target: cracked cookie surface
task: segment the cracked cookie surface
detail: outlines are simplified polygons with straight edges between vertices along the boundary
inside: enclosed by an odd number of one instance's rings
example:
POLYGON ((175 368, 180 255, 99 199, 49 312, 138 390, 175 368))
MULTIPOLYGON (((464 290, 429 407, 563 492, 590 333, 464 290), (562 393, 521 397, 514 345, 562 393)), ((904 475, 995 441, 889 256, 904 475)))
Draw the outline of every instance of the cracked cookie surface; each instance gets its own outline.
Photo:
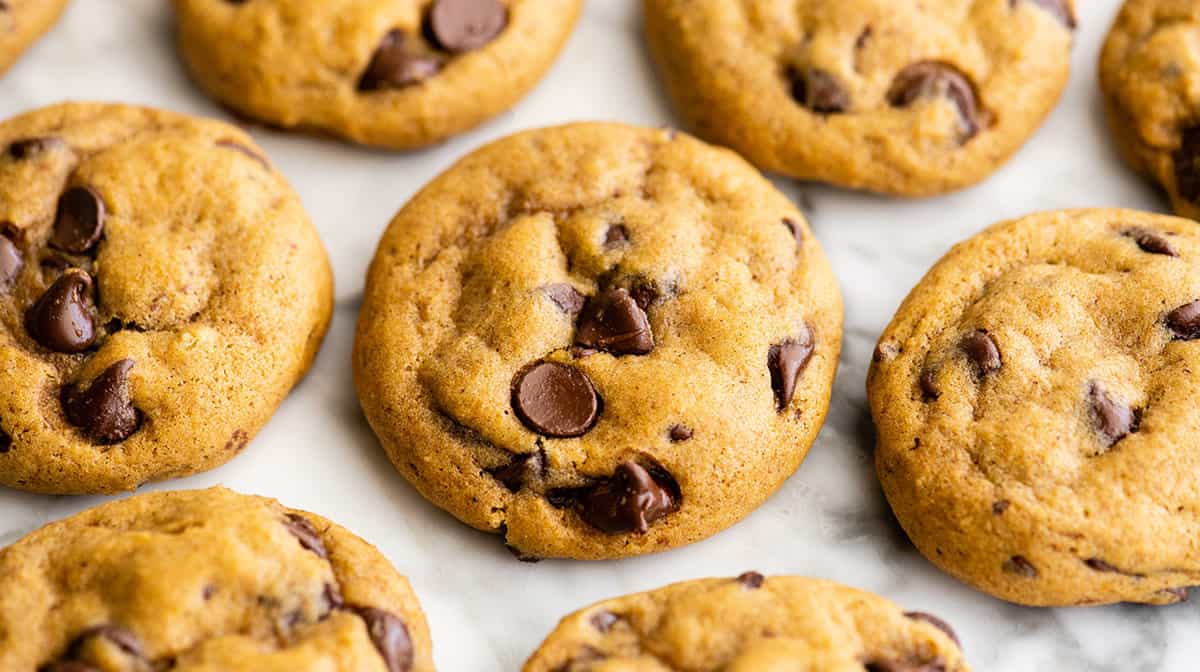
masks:
POLYGON ((1200 220, 1200 5, 1189 0, 1129 0, 1122 8, 1106 40, 1100 62, 1100 82, 1104 91, 1110 126, 1124 158, 1139 171, 1155 180, 1167 191, 1178 214, 1200 220))
POLYGON ((330 319, 332 282, 326 254, 297 197, 246 134, 229 125, 151 109, 99 104, 70 104, 40 109, 0 124, 0 482, 16 488, 49 493, 87 493, 131 490, 146 482, 195 473, 229 461, 255 435, 312 362, 330 319))
POLYGON ((217 489, 146 494, 97 507, 39 529, 0 552, 0 668, 12 672, 214 672, 230 670, 340 672, 428 672, 432 671, 430 635, 420 606, 408 583, 375 548, 336 524, 315 515, 285 508, 273 500, 217 489))
POLYGON ((1037 214, 997 225, 952 249, 913 290, 881 337, 867 383, 871 409, 878 430, 877 471, 890 504, 915 545, 933 563, 977 589, 1014 602, 1031 605, 1095 604, 1122 601, 1164 604, 1183 600, 1188 586, 1200 584, 1200 552, 1193 540, 1200 503, 1200 456, 1192 449, 1200 418, 1194 399, 1200 386, 1200 235, 1190 220, 1125 210, 1079 210, 1037 214))
POLYGON ((371 267, 355 347, 355 379, 365 414, 397 469, 426 497, 473 527, 506 535, 506 542, 524 557, 616 557, 659 551, 696 541, 731 525, 762 503, 800 464, 824 420, 841 344, 841 297, 827 261, 799 211, 751 167, 734 154, 672 132, 604 124, 579 124, 518 134, 475 151, 432 182, 401 210, 382 239, 371 267))
POLYGON ((968 186, 986 178, 1022 146, 1055 106, 1067 81, 1075 17, 1073 0, 644 0, 647 37, 667 88, 679 112, 701 137, 734 148, 760 167, 792 176, 878 192, 908 196, 932 195, 968 186))
POLYGON ((194 80, 218 100, 243 115, 285 128, 325 132, 362 144, 401 149, 431 144, 471 128, 513 106, 545 74, 564 45, 581 10, 582 0, 174 0, 178 18, 179 47, 194 80))
POLYGON ((38 39, 50 29, 59 18, 67 4, 67 0, 0 0, 0 76, 38 39))
POLYGON ((694 580, 602 602, 565 617, 524 666, 524 672, 755 672, 775 670, 794 672, 969 672, 952 629, 941 619, 922 612, 904 612, 885 598, 827 581, 790 576, 766 576, 748 571, 737 578, 694 580))

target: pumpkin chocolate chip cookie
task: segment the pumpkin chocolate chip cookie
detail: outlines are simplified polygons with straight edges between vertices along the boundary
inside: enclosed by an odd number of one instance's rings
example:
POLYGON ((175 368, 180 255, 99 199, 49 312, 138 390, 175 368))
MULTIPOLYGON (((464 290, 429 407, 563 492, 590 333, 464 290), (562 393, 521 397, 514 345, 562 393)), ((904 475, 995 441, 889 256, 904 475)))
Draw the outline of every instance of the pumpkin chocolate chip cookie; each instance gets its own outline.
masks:
POLYGON ((424 496, 474 527, 501 534, 522 557, 606 558, 660 551, 702 539, 736 522, 767 499, 800 464, 824 420, 841 344, 841 298, 824 253, 796 208, 738 156, 673 132, 603 124, 581 124, 521 133, 474 152, 426 187, 399 212, 381 241, 369 274, 353 359, 357 386, 365 414, 396 467, 424 496))
POLYGON ((1181 601, 1188 586, 1200 584, 1200 551, 1193 540, 1200 503, 1200 457, 1192 446, 1200 425, 1196 372, 1200 370, 1200 232, 1190 220, 1125 210, 1079 210, 1038 214, 998 225, 954 248, 914 289, 880 339, 868 381, 870 404, 878 431, 877 472, 897 518, 919 550, 933 563, 981 591, 1026 605, 1102 604, 1123 601, 1162 604, 1181 601))
POLYGON ((647 36, 664 81, 681 115, 706 139, 732 147, 763 168, 800 178, 902 196, 930 195, 969 186, 990 175, 1025 143, 1053 108, 1067 83, 1075 14, 1071 0, 644 0, 647 36))
POLYGON ((225 671, 428 672, 432 670, 430 637, 423 613, 409 585, 377 550, 346 530, 318 516, 284 508, 272 500, 214 489, 148 494, 104 505, 42 528, 0 552, 0 668, 8 672, 225 671))
POLYGON ((67 4, 67 0, 0 0, 0 76, 4 73, 19 57, 57 21, 67 4))
POLYGON ((599 672, 609 670, 716 672, 761 672, 775 670, 794 672, 969 672, 953 630, 943 620, 923 612, 905 612, 882 597, 826 581, 790 576, 768 577, 749 571, 736 578, 695 580, 602 602, 565 617, 524 666, 524 672, 599 672))
POLYGON ((358 143, 400 149, 431 144, 471 128, 511 107, 537 83, 562 49, 580 12, 582 0, 176 0, 180 50, 195 80, 215 98, 243 115, 282 127, 327 132, 358 143))
POLYGON ((46 493, 88 493, 130 490, 146 482, 194 473, 228 462, 256 434, 311 363, 328 324, 331 308, 331 273, 322 244, 293 192, 244 133, 226 124, 160 111, 116 105, 68 104, 38 110, 0 124, 0 484, 46 493))

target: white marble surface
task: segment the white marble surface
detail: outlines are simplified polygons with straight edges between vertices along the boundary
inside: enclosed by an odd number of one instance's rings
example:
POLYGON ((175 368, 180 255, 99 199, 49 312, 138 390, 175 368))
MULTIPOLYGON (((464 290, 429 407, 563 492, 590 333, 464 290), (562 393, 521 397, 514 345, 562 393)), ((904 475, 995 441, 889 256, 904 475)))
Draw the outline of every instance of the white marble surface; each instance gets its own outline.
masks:
MULTIPOLYGON (((1062 105, 1014 161, 981 186, 947 197, 909 203, 779 180, 780 186, 804 204, 844 286, 847 314, 846 342, 830 418, 808 460, 778 494, 743 523, 703 543, 657 556, 607 563, 549 561, 533 565, 516 562, 495 538, 471 530, 425 502, 394 472, 362 419, 350 380, 350 350, 365 268, 386 222, 411 194, 460 155, 489 139, 529 127, 581 119, 619 120, 657 126, 674 123, 643 50, 636 0, 588 0, 585 16, 564 55, 543 84, 513 111, 471 133, 429 151, 399 155, 354 148, 331 141, 251 129, 296 188, 319 228, 335 264, 338 303, 335 320, 315 368, 245 453, 220 470, 146 489, 197 488, 219 483, 242 491, 269 495, 335 519, 380 547, 414 583, 430 617, 439 669, 450 671, 515 670, 563 614, 601 598, 695 577, 736 574, 746 569, 824 577, 879 592, 907 606, 938 613, 956 626, 975 669, 987 672, 1042 670, 1195 670, 1200 664, 1200 601, 1168 608, 1118 607, 1039 610, 1011 606, 974 592, 940 573, 919 556, 892 523, 872 470, 870 422, 863 389, 867 362, 878 334, 908 290, 949 246, 999 219, 1057 207, 1114 205, 1162 209, 1162 199, 1120 164, 1106 137, 1095 71, 1099 46, 1119 0, 1080 0, 1081 25, 1074 51, 1075 73, 1062 105)), ((76 0, 61 24, 0 82, 0 117, 64 99, 100 99, 150 104, 219 117, 223 114, 189 83, 172 49, 172 17, 166 0, 76 0)), ((103 498, 54 498, 0 490, 0 544, 9 543, 37 526, 101 502, 103 498)))

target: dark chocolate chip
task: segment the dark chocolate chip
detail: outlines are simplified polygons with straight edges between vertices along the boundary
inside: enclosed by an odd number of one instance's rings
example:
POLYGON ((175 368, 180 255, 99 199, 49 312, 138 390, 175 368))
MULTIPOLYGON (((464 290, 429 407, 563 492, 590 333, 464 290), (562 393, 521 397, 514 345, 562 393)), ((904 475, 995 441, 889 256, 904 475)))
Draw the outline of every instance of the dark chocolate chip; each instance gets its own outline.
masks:
POLYGON ((619 247, 629 242, 629 234, 627 228, 623 225, 618 224, 608 228, 605 234, 604 246, 608 249, 619 247))
POLYGON ((129 374, 135 364, 132 359, 124 359, 116 362, 103 371, 86 389, 78 390, 73 386, 66 386, 63 391, 63 402, 67 418, 71 424, 83 429, 86 434, 99 443, 108 444, 124 441, 140 427, 143 417, 131 400, 129 386, 129 374))
POLYGON ((13 159, 22 160, 32 158, 40 154, 65 146, 65 144, 61 139, 54 137, 34 137, 15 141, 10 144, 8 148, 8 152, 13 159))
POLYGON ((26 327, 31 336, 43 347, 56 352, 73 354, 82 352, 91 347, 95 340, 96 332, 91 302, 92 278, 85 271, 78 269, 68 269, 26 312, 26 327))
POLYGON ((544 287, 543 292, 561 311, 569 315, 574 316, 582 310, 586 298, 572 286, 566 283, 555 283, 544 287))
POLYGON ((528 480, 531 472, 538 472, 544 467, 543 450, 538 452, 513 455, 508 464, 488 471, 493 477, 513 493, 519 492, 528 480))
POLYGON ((392 30, 382 40, 360 80, 358 86, 359 91, 373 91, 401 88, 416 84, 436 74, 442 68, 442 59, 434 54, 423 53, 416 44, 416 39, 406 35, 402 30, 392 30))
POLYGON ((735 580, 746 589, 750 590, 754 590, 759 588, 764 584, 765 578, 762 574, 756 571, 747 571, 738 576, 735 580))
POLYGON ((1193 340, 1200 339, 1200 299, 1179 307, 1168 314, 1166 318, 1166 323, 1169 329, 1174 332, 1175 336, 1178 340, 1193 340))
POLYGON ((1133 239, 1141 250, 1148 253, 1175 257, 1179 255, 1166 237, 1153 230, 1138 227, 1123 232, 1125 236, 1133 239))
POLYGON ((607 633, 621 619, 615 614, 606 610, 601 610, 592 615, 590 622, 595 629, 602 633, 607 633))
POLYGON ((1002 366, 1002 360, 1000 351, 993 337, 986 330, 977 330, 965 336, 960 345, 963 351, 974 366, 976 373, 981 379, 1000 370, 1002 366))
POLYGON ((979 105, 977 94, 971 81, 955 67, 947 63, 932 61, 923 61, 908 66, 897 74, 886 97, 892 106, 900 108, 909 107, 919 100, 927 98, 947 98, 958 108, 964 141, 975 136, 985 125, 984 115, 979 105))
POLYGON ((519 373, 513 384, 512 405, 518 416, 529 429, 546 436, 562 438, 582 436, 594 426, 600 411, 600 399, 590 379, 582 370, 557 362, 540 362, 519 373))
MULTIPOLYGON (((662 298, 662 294, 653 282, 642 280, 632 284, 628 290, 635 303, 644 311, 648 310, 662 298)), ((675 291, 675 287, 668 287, 668 293, 672 295, 675 291)))
POLYGON ((956 645, 961 648, 961 642, 953 629, 947 622, 940 618, 925 612, 914 611, 903 614, 908 618, 914 620, 922 621, 930 624, 937 628, 947 635, 956 645))
POLYGON ((1172 155, 1176 180, 1176 188, 1179 196, 1192 203, 1200 203, 1200 124, 1184 129, 1181 133, 1181 141, 1180 146, 1172 155))
POLYGON ((666 472, 660 468, 655 469, 656 474, 636 462, 628 461, 618 465, 612 476, 587 491, 579 498, 579 511, 584 520, 594 527, 608 534, 634 533, 646 533, 650 524, 676 510, 679 504, 678 487, 666 472))
POLYGON ((1137 415, 1126 403, 1110 395, 1099 382, 1092 382, 1088 393, 1093 423, 1102 441, 1106 447, 1111 447, 1136 430, 1137 420, 1137 415))
MULTIPOLYGON (((1077 25, 1075 17, 1070 7, 1065 0, 1029 0, 1033 4, 1045 10, 1050 13, 1058 20, 1070 29, 1075 29, 1077 25)), ((1010 0, 1010 2, 1014 7, 1019 0, 1010 0)))
POLYGON ((414 662, 414 652, 412 640, 405 624, 398 616, 384 610, 367 607, 354 607, 353 610, 363 621, 375 647, 383 659, 388 672, 410 672, 414 662))
POLYGON ((993 514, 997 515, 1001 515, 1009 509, 1011 505, 1008 500, 997 500, 992 505, 992 510, 993 514))
POLYGON ((680 424, 674 424, 669 431, 669 437, 672 442, 683 442, 691 439, 693 435, 693 430, 688 426, 680 424))
POLYGON ((284 523, 288 530, 299 542, 302 547, 323 559, 327 558, 327 552, 319 533, 313 524, 305 517, 299 514, 290 512, 286 514, 284 523))
POLYGON ((867 672, 946 672, 946 664, 940 657, 931 661, 919 662, 900 660, 877 660, 866 663, 864 667, 867 672))
POLYGON ((0 233, 0 289, 8 287, 17 276, 24 265, 24 261, 21 252, 14 242, 0 233))
POLYGON ((1120 570, 1114 566, 1099 558, 1090 558, 1084 561, 1089 568, 1095 571, 1107 573, 1120 573, 1120 570))
POLYGON ((941 391, 937 384, 936 379, 937 370, 931 368, 927 368, 922 371, 918 381, 921 390, 923 400, 927 402, 939 399, 941 395, 941 391))
POLYGON ((811 329, 805 324, 802 329, 792 338, 771 346, 768 352, 768 367, 770 374, 772 388, 775 393, 778 410, 786 409, 793 399, 797 385, 802 374, 812 357, 815 348, 814 337, 811 329))
POLYGON ((782 222, 787 229, 789 230, 798 247, 803 244, 803 230, 799 223, 789 218, 784 218, 782 222))
POLYGON ((793 68, 788 71, 793 99, 798 103, 818 114, 826 115, 846 112, 850 108, 851 102, 849 94, 831 73, 818 69, 806 69, 802 70, 793 68))
POLYGON ((507 24, 507 9, 497 0, 435 0, 429 14, 429 31, 439 45, 445 50, 456 53, 469 51, 480 48, 493 40, 503 31, 507 24))
POLYGON ((0 454, 8 453, 12 447, 12 439, 10 435, 2 429, 0 429, 0 454))
POLYGON ((103 234, 106 212, 103 201, 95 191, 85 186, 77 186, 67 190, 59 199, 53 233, 49 241, 50 247, 73 254, 83 254, 92 249, 100 240, 103 234))
POLYGON ((1002 565, 1002 569, 1006 572, 1018 575, 1027 578, 1034 578, 1038 577, 1039 573, 1036 567, 1030 563, 1027 559, 1019 555, 1015 555, 1006 560, 1002 565))
POLYGON ((601 350, 617 355, 643 355, 653 350, 654 340, 647 315, 626 289, 616 288, 607 290, 588 300, 580 315, 575 341, 577 345, 601 350))

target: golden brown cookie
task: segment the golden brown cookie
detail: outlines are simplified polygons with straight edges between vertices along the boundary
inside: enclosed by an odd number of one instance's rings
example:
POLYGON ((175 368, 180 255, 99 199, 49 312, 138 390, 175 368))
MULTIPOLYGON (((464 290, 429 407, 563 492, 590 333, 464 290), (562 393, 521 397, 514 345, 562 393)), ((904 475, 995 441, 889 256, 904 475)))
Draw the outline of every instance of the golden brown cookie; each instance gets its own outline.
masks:
POLYGON ((1125 210, 1077 210, 1039 214, 997 225, 951 250, 914 289, 880 339, 868 381, 870 404, 878 431, 877 470, 896 516, 919 550, 933 563, 981 591, 1026 605, 1098 604, 1125 601, 1164 604, 1182 600, 1187 586, 1200 584, 1200 551, 1193 540, 1200 506, 1200 456, 1192 447, 1200 426, 1196 372, 1200 370, 1200 232, 1192 221, 1125 210))
POLYGON ((24 51, 51 28, 60 16, 67 4, 67 0, 0 0, 0 76, 20 57, 24 51))
POLYGON ((734 148, 761 167, 795 177, 902 196, 935 195, 977 183, 992 173, 1023 145, 1055 106, 1068 79, 1074 17, 1074 0, 644 0, 647 38, 678 111, 703 138, 734 148))
POLYGON ((1122 9, 1105 43, 1100 62, 1100 81, 1104 91, 1110 126, 1125 159, 1140 172, 1154 179, 1167 191, 1178 214, 1200 220, 1200 4, 1190 0, 1129 0, 1122 9))
POLYGON ((420 606, 409 584, 376 549, 338 525, 313 514, 288 509, 271 500, 218 489, 147 494, 97 507, 34 532, 0 552, 0 668, 8 672, 234 672, 432 672, 430 635, 420 606))
POLYGON ((607 558, 659 551, 697 541, 733 524, 762 503, 800 464, 824 420, 841 344, 842 309, 839 290, 820 246, 795 207, 737 155, 672 132, 608 124, 579 124, 521 133, 475 151, 426 187, 403 208, 384 235, 370 270, 353 359, 357 386, 365 414, 396 467, 424 496, 474 527, 501 534, 521 556, 607 558))
POLYGON ((678 583, 653 591, 606 600, 565 617, 524 666, 523 672, 762 672, 969 672, 954 633, 943 620, 922 612, 904 612, 882 597, 827 581, 790 576, 768 577, 749 571, 734 579, 706 579, 678 583))
POLYGON ((46 493, 88 493, 130 490, 146 482, 194 473, 228 462, 257 433, 312 362, 330 319, 331 275, 326 254, 296 195, 245 133, 229 125, 156 110, 117 105, 67 104, 37 110, 0 124, 0 484, 46 493))
POLYGON ((544 75, 564 45, 580 12, 582 0, 199 0, 173 0, 178 14, 179 47, 195 81, 218 100, 244 115, 285 128, 328 132, 357 143, 400 149, 431 144, 471 128, 513 106, 544 75))

